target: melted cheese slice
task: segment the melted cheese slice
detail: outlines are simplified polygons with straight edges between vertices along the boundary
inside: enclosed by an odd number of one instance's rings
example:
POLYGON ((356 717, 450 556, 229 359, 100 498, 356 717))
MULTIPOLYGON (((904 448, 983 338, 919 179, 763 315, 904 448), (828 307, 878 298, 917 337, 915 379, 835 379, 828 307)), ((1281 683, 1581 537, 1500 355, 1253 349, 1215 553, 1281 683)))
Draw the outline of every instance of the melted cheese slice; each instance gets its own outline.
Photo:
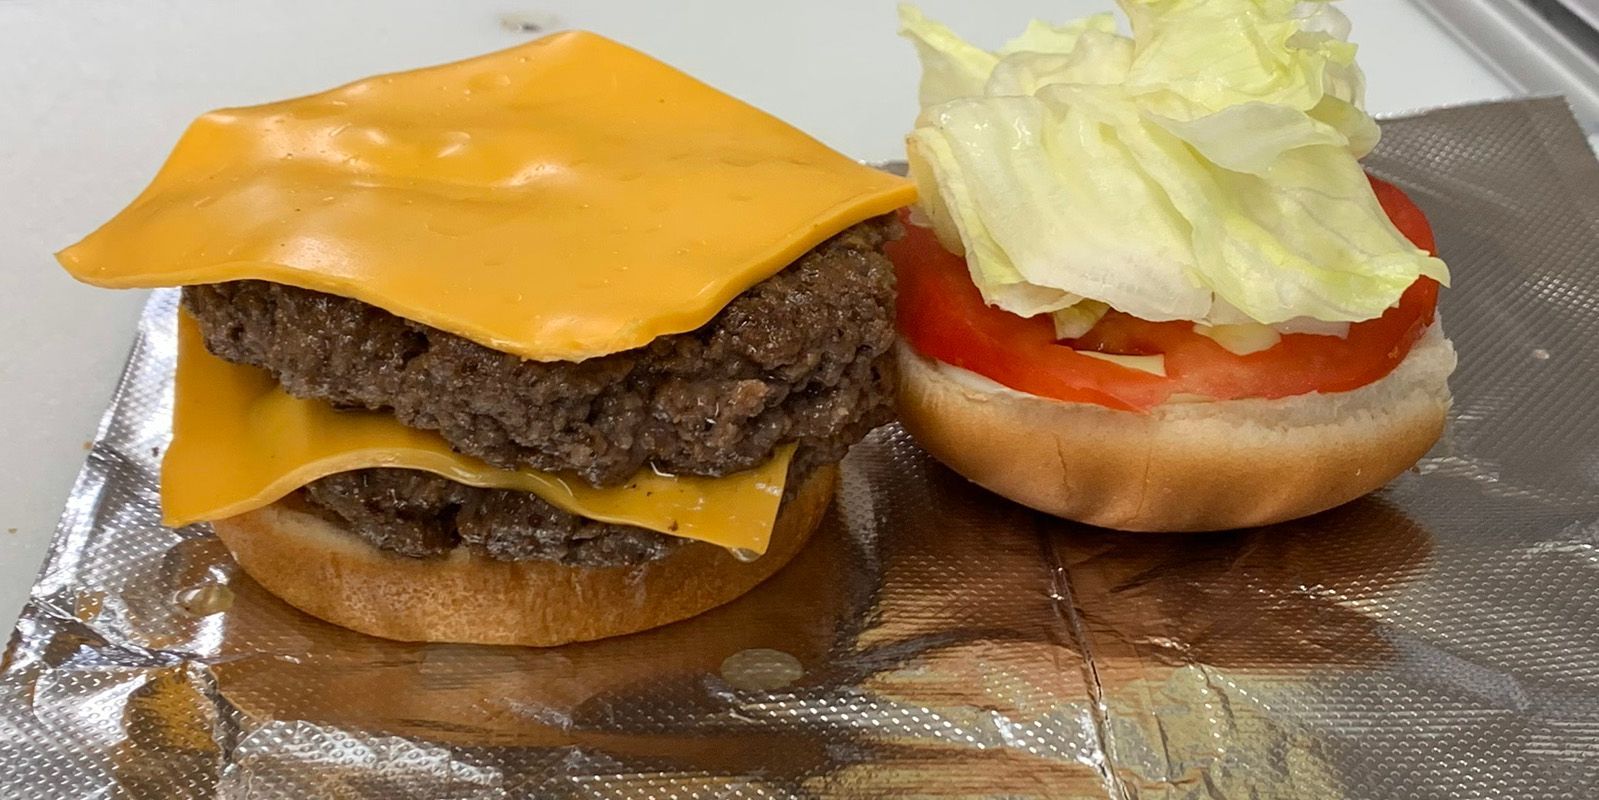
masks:
POLYGON ((862 220, 900 208, 916 199, 912 184, 849 159, 779 120, 634 50, 591 33, 567 32, 466 61, 364 80, 320 94, 272 104, 211 112, 193 122, 153 182, 127 209, 57 258, 76 279, 108 288, 157 287, 254 278, 351 297, 499 350, 538 360, 577 360, 640 346, 659 336, 698 328, 734 297, 834 234, 862 220))
POLYGON ((403 426, 387 412, 338 411, 325 402, 290 397, 266 372, 222 360, 206 351, 197 323, 186 313, 180 313, 172 440, 164 460, 161 483, 164 523, 172 527, 228 517, 270 504, 314 480, 335 473, 374 467, 406 468, 430 472, 467 485, 531 492, 566 511, 591 519, 634 526, 723 546, 764 553, 783 493, 792 446, 784 446, 770 461, 755 469, 720 478, 661 475, 646 469, 622 486, 597 489, 581 481, 534 470, 507 471, 454 452, 440 435, 403 426))

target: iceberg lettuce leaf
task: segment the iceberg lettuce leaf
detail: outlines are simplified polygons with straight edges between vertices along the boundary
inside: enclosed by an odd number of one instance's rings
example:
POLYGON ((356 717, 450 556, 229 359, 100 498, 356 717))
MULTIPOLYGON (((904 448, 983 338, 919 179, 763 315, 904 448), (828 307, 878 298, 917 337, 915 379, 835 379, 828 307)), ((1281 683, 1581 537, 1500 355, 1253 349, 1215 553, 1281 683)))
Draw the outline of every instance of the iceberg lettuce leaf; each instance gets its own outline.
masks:
POLYGON ((1419 275, 1448 281, 1445 265, 1408 243, 1383 213, 1358 161, 1377 141, 1378 127, 1363 109, 1364 80, 1347 40, 1348 21, 1325 0, 1120 0, 1134 35, 1119 36, 1107 14, 1059 26, 1038 23, 993 54, 974 47, 908 5, 901 5, 901 24, 923 58, 922 112, 909 139, 911 174, 922 190, 922 209, 947 247, 965 254, 974 281, 988 303, 1024 316, 1060 312, 1092 300, 1148 320, 1189 320, 1206 324, 1281 323, 1289 320, 1358 321, 1380 316, 1419 275))

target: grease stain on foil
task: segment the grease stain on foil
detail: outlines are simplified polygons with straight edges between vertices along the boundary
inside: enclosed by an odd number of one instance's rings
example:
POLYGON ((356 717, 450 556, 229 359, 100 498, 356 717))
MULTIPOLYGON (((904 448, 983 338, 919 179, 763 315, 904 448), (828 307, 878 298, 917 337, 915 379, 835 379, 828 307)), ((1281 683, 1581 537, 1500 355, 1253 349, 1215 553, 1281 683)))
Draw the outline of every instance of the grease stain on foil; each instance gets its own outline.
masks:
POLYGON ((803 676, 804 670, 798 659, 784 651, 766 648, 753 648, 736 652, 723 660, 718 671, 722 678, 735 689, 758 692, 771 692, 791 686, 803 676))
POLYGON ((209 583, 180 591, 175 599, 180 608, 191 616, 202 617, 225 612, 233 605, 234 594, 230 588, 224 584, 209 583))

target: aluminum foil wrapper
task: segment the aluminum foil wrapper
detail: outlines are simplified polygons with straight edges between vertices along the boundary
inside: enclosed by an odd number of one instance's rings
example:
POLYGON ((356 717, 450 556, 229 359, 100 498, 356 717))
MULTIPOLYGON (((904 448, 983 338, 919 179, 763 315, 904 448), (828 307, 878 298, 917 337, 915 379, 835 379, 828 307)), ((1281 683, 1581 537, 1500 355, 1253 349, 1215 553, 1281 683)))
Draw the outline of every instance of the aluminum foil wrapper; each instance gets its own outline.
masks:
POLYGON ((1119 535, 1046 518, 984 493, 927 458, 898 428, 881 429, 847 458, 841 492, 821 532, 797 561, 747 597, 692 621, 621 639, 546 650, 392 643, 341 630, 294 611, 244 577, 204 525, 169 531, 158 524, 157 466, 169 429, 175 293, 155 293, 122 380, 0 669, 0 796, 11 798, 977 797, 1186 798, 1599 798, 1599 166, 1562 101, 1537 100, 1441 110, 1389 121, 1371 169, 1407 188, 1431 216, 1457 283, 1443 298, 1444 318, 1462 356, 1449 434, 1428 458, 1379 494, 1310 519, 1266 529, 1197 536, 1119 535))

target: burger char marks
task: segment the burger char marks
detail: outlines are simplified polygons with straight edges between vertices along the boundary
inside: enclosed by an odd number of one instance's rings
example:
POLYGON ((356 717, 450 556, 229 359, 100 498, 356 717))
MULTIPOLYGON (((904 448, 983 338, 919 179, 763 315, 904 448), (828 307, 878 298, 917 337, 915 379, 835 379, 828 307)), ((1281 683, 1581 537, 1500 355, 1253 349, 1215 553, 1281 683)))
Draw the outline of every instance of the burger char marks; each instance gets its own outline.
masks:
POLYGON ((437 431, 457 449, 503 468, 527 467, 577 475, 595 485, 616 485, 647 465, 672 473, 718 476, 754 467, 784 442, 797 442, 822 462, 836 461, 861 435, 892 416, 893 269, 879 250, 896 231, 892 218, 883 217, 853 226, 810 251, 783 271, 745 291, 700 329, 659 338, 645 347, 578 362, 531 362, 399 317, 355 300, 257 280, 185 287, 184 306, 197 318, 209 350, 223 359, 266 369, 294 396, 326 400, 340 406, 391 411, 404 425, 437 431))

